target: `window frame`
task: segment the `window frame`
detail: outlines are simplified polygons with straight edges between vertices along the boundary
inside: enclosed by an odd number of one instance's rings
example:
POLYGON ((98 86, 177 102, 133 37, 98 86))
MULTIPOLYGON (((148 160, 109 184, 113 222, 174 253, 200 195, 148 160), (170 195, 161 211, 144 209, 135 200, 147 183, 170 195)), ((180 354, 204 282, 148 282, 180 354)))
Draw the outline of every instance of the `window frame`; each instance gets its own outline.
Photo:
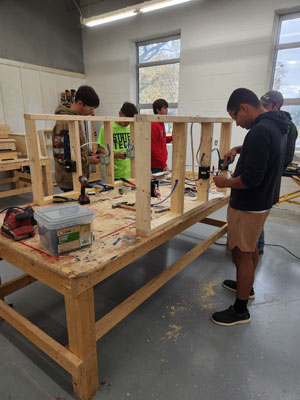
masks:
MULTIPOLYGON (((181 33, 170 35, 136 42, 136 100, 137 108, 139 112, 143 109, 152 109, 152 103, 142 103, 144 104, 139 103, 140 94, 139 91, 139 70, 140 68, 156 66, 174 64, 179 64, 180 68, 180 58, 174 58, 165 60, 151 61, 152 62, 139 63, 139 47, 155 43, 160 43, 167 42, 171 40, 176 40, 181 39, 181 33)), ((178 109, 178 102, 174 103, 169 103, 169 109, 178 109)), ((181 46, 181 41, 180 44, 181 46)))
MULTIPOLYGON (((273 90, 273 88, 275 77, 276 63, 279 51, 287 49, 300 48, 300 41, 289 43, 285 43, 279 44, 282 22, 285 21, 300 18, 300 11, 298 10, 296 11, 283 14, 278 14, 278 19, 276 37, 276 41, 274 50, 272 70, 270 86, 270 90, 273 90)), ((284 98, 284 105, 287 106, 300 105, 300 98, 284 98)))

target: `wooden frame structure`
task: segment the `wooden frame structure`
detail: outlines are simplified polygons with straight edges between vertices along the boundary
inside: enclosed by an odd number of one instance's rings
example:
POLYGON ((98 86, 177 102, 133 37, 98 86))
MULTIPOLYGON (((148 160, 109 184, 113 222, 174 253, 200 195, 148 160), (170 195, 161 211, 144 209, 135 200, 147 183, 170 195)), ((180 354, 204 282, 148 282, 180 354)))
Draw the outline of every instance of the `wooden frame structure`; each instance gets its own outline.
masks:
MULTIPOLYGON (((72 375, 74 392, 83 400, 90 400, 98 389, 97 341, 167 282, 194 260, 217 240, 227 232, 227 223, 209 218, 210 214, 221 208, 228 203, 228 196, 208 200, 208 181, 200 185, 200 194, 197 201, 184 202, 182 194, 185 185, 179 180, 184 176, 187 122, 193 117, 163 117, 174 122, 173 181, 178 178, 178 193, 171 197, 169 217, 162 216, 152 221, 155 227, 151 227, 150 190, 150 185, 143 183, 150 175, 150 166, 144 166, 150 159, 150 142, 150 121, 159 117, 137 116, 134 122, 136 135, 135 139, 136 167, 136 222, 119 227, 120 220, 126 221, 126 214, 135 212, 130 210, 110 208, 118 191, 105 192, 106 202, 101 201, 101 194, 94 196, 89 207, 97 213, 94 222, 94 233, 96 237, 92 247, 57 258, 46 253, 41 246, 38 235, 23 242, 15 242, 0 235, 0 256, 26 273, 8 282, 0 284, 0 317, 8 322, 72 375), (99 320, 95 322, 94 286, 197 222, 216 226, 216 231, 134 293, 99 320), (36 281, 37 279, 64 295, 67 326, 69 342, 66 348, 6 304, 4 300, 6 296, 36 281), (126 241, 121 247, 115 246, 115 233, 124 231, 133 238, 131 242, 126 241), (146 157, 140 165, 140 151, 146 157), (149 205, 149 211, 145 208, 143 201, 149 205), (105 219, 109 211, 111 216, 109 220, 105 219)), ((229 146, 231 127, 231 122, 227 119, 197 119, 192 122, 201 122, 202 128, 201 149, 210 160, 212 132, 212 123, 222 123, 221 142, 223 154, 229 146)), ((34 118, 27 116, 26 125, 30 145, 36 150, 34 118)), ((49 199, 44 200, 39 187, 35 193, 41 203, 47 204, 49 199)), ((73 133, 77 133, 76 120, 70 120, 69 125, 73 133)), ((106 137, 111 131, 111 119, 106 118, 106 137)), ((71 139, 72 155, 76 153, 74 147, 77 143, 75 138, 71 139)), ((124 195, 124 200, 131 200, 132 192, 124 195)), ((36 174, 34 183, 39 178, 36 174)))

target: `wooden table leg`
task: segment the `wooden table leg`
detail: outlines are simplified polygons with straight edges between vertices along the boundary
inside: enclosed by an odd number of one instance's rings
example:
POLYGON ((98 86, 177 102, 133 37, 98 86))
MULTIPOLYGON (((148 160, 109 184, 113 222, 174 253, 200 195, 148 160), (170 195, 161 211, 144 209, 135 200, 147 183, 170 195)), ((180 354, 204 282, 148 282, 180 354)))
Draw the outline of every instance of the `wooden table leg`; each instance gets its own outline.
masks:
POLYGON ((66 316, 69 341, 69 350, 80 358, 83 362, 83 372, 81 378, 72 377, 74 392, 78 395, 81 400, 90 400, 98 390, 98 377, 97 354, 96 341, 95 324, 94 295, 93 288, 92 288, 74 298, 70 295, 65 295, 65 300, 66 316))

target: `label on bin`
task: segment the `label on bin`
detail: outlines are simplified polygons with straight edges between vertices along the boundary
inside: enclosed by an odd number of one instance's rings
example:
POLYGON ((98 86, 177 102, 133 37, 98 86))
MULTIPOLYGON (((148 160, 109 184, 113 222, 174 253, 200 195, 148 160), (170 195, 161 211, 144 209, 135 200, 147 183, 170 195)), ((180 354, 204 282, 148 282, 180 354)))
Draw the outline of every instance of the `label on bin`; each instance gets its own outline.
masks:
POLYGON ((57 231, 57 242, 58 254, 69 252, 91 244, 92 235, 91 234, 91 224, 86 224, 84 225, 78 225, 61 229, 57 231))

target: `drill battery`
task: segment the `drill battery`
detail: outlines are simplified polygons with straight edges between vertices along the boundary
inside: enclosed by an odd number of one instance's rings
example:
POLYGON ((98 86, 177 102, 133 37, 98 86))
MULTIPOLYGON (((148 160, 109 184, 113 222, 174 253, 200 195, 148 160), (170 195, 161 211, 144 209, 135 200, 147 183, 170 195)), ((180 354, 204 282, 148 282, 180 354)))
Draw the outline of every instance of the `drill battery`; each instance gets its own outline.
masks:
POLYGON ((1 228, 1 234, 6 237, 12 239, 16 241, 24 239, 30 237, 34 237, 34 225, 36 225, 33 215, 33 209, 29 206, 24 208, 18 207, 12 207, 1 211, 1 212, 6 211, 6 213, 3 224, 1 228))

